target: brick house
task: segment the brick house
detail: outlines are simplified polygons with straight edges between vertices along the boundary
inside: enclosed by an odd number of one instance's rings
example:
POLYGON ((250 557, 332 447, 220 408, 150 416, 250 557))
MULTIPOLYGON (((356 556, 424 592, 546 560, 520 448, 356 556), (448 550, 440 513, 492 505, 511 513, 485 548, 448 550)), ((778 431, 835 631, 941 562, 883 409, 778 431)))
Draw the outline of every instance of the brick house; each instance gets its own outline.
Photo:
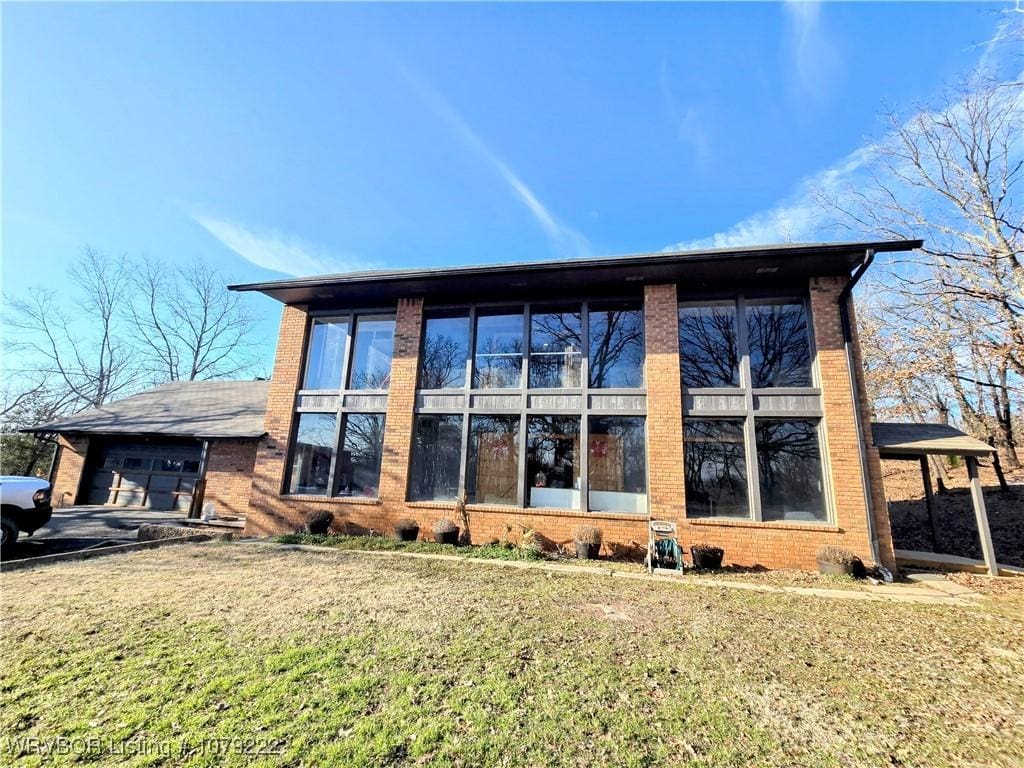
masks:
MULTIPOLYGON (((877 449, 872 436, 850 290, 878 251, 911 251, 920 240, 760 247, 425 270, 365 272, 232 286, 231 290, 263 292, 284 304, 274 367, 247 491, 246 533, 261 536, 297 530, 313 512, 331 510, 334 531, 390 531, 397 518, 413 517, 425 531, 438 518, 452 517, 458 493, 465 491, 473 541, 484 542, 529 528, 558 545, 570 542, 572 529, 585 521, 602 528, 607 551, 646 544, 649 519, 675 520, 682 544, 709 543, 723 546, 727 563, 813 569, 816 549, 825 544, 843 545, 870 563, 895 564, 877 449)), ((61 458, 58 479, 83 470, 61 458)))

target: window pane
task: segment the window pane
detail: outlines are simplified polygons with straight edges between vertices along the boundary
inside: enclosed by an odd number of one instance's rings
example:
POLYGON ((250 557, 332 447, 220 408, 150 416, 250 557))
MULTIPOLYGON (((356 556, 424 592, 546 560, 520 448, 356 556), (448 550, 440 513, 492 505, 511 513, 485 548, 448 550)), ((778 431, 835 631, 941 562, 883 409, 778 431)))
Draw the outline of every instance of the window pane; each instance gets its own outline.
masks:
POLYGON ((517 488, 520 482, 518 465, 520 420, 518 416, 474 416, 470 420, 466 483, 467 503, 517 504, 517 488))
POLYGON ((334 451, 336 416, 332 414, 322 414, 304 413, 299 415, 296 436, 292 451, 292 457, 288 493, 326 495, 328 491, 328 483, 331 461, 334 451))
POLYGON ((762 514, 762 519, 813 522, 827 522, 823 491, 821 463, 815 423, 807 421, 785 421, 757 420, 755 424, 762 514))
POLYGON ((582 354, 582 316, 578 310, 565 312, 533 312, 531 319, 529 387, 534 388, 579 388, 582 354))
POLYGON ((746 310, 748 340, 752 378, 753 388, 811 386, 810 348, 804 307, 803 303, 780 303, 775 304, 749 305, 746 310))
POLYGON ((637 304, 631 302, 600 305, 592 305, 589 314, 589 383, 592 388, 639 387, 643 384, 644 345, 643 328, 643 313, 637 304))
POLYGON ((580 491, 578 458, 580 422, 579 417, 561 416, 530 416, 528 420, 527 467, 527 506, 567 509, 580 509, 580 491))
POLYGON ((589 452, 588 463, 589 485, 589 508, 594 511, 613 511, 646 514, 646 469, 644 417, 591 417, 589 423, 589 452))
POLYGON ((465 373, 469 348, 469 316, 461 317, 434 317, 426 319, 420 373, 420 387, 426 389, 465 388, 465 373))
POLYGON ((736 326, 736 310, 734 305, 698 307, 680 307, 678 321, 680 348, 680 362, 683 385, 687 387, 730 387, 739 385, 739 359, 736 326))
POLYGON ((395 321, 391 319, 368 319, 358 318, 356 325, 352 367, 349 385, 351 389, 385 389, 389 387, 395 321))
POLYGON ((737 420, 686 420, 685 425, 685 487, 686 513, 688 517, 703 517, 710 516, 744 518, 750 517, 747 493, 747 478, 744 449, 743 421, 737 420))
POLYGON ((521 314, 478 316, 477 323, 473 384, 474 388, 506 388, 520 386, 521 364, 523 349, 523 319, 521 314))
POLYGON ((344 496, 360 496, 376 498, 378 494, 385 418, 383 414, 353 414, 347 414, 341 452, 336 470, 338 494, 344 496))
POLYGON ((348 332, 348 322, 344 320, 318 320, 313 321, 308 353, 304 389, 339 390, 341 381, 346 340, 348 332))
POLYGON ((414 435, 409 497, 411 501, 434 500, 452 500, 458 497, 458 491, 462 436, 462 415, 419 415, 416 420, 414 435))

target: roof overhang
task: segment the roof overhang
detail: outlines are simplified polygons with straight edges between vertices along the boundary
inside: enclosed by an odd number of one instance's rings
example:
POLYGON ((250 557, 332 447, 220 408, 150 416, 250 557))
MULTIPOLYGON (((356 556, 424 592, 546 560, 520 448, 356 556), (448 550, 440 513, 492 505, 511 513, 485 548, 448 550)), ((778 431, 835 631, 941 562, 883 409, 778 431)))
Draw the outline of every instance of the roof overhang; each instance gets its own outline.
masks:
POLYGON ((950 455, 987 457, 995 452, 991 446, 947 424, 894 423, 872 423, 872 437, 881 457, 888 459, 912 459, 930 455, 950 455))
POLYGON ((763 288, 796 283, 816 276, 846 275, 864 260, 867 251, 884 252, 907 251, 922 247, 921 239, 868 242, 793 244, 677 252, 666 252, 560 260, 427 269, 412 269, 357 272, 228 286, 231 291, 258 291, 286 304, 312 305, 342 302, 350 306, 382 306, 406 297, 425 296, 433 302, 476 300, 561 297, 574 285, 593 295, 619 293, 633 285, 638 291, 643 285, 675 282, 684 285, 688 294, 751 286, 763 288))

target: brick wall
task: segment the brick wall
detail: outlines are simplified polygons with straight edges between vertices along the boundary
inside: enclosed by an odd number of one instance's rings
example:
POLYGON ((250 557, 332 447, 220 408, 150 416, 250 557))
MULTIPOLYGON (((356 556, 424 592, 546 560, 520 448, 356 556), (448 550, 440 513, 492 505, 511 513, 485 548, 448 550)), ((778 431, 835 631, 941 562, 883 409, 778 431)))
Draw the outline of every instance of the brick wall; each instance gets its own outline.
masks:
POLYGON ((211 440, 209 443, 203 503, 214 503, 217 516, 243 516, 247 513, 252 487, 252 477, 258 443, 258 440, 211 440))
POLYGON ((58 443, 59 454, 52 484, 52 502, 55 507, 62 506, 70 506, 76 503, 83 470, 85 466, 90 441, 88 437, 64 436, 58 436, 58 443))
MULTIPOLYGON (((682 428, 682 401, 679 373, 676 290, 674 284, 645 287, 646 381, 649 417, 647 423, 649 500, 652 516, 679 522, 681 544, 710 543, 725 547, 727 563, 814 569, 815 552, 823 544, 837 544, 851 549, 867 561, 872 559, 861 479, 859 451, 850 381, 836 300, 844 279, 812 280, 811 302, 823 396, 825 441, 828 447, 827 471, 835 508, 834 525, 696 520, 685 519, 682 428)), ((395 349, 384 442, 384 456, 379 500, 280 497, 307 327, 307 316, 304 307, 284 308, 265 425, 268 434, 257 448, 246 530, 249 535, 268 535, 300 529, 310 513, 325 509, 334 512, 334 532, 391 532, 396 519, 410 516, 421 523, 421 537, 429 536, 432 522, 455 514, 452 503, 405 502, 418 363, 422 300, 400 301, 396 316, 395 349)), ((470 505, 470 524, 474 543, 487 543, 508 533, 513 540, 529 527, 553 544, 570 544, 573 528, 582 523, 597 524, 604 532, 605 552, 646 546, 647 520, 620 514, 594 514, 470 505)), ((884 505, 874 511, 884 545, 882 562, 892 556, 884 505)), ((868 472, 880 476, 876 454, 868 472)))

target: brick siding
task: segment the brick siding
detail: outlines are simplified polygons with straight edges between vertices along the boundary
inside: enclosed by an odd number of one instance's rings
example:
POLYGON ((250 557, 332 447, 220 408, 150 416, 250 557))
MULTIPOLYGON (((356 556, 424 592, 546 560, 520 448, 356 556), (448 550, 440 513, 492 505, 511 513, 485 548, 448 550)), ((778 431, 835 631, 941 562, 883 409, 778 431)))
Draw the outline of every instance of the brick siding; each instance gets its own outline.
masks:
MULTIPOLYGON (((831 525, 747 521, 689 520, 685 517, 682 427, 682 396, 679 375, 676 288, 670 284, 645 287, 645 376, 649 415, 647 422, 649 503, 652 517, 677 521, 683 546, 706 542, 724 547, 727 563, 813 569, 817 548, 829 543, 851 548, 867 562, 872 562, 853 399, 837 301, 845 278, 821 278, 810 281, 812 317, 824 413, 825 462, 835 519, 831 525)), ((433 521, 454 515, 453 503, 405 502, 411 442, 422 311, 421 299, 399 301, 384 444, 380 496, 378 500, 280 496, 308 323, 304 306, 284 307, 265 423, 267 434, 257 448, 246 530, 249 535, 268 535, 300 529, 310 513, 326 509, 335 513, 334 532, 391 532, 396 519, 410 516, 421 523, 421 537, 428 537, 433 521)), ((513 540, 530 528, 552 544, 569 545, 576 525, 592 522, 603 530, 606 554, 622 550, 642 551, 647 539, 646 519, 627 515, 520 509, 485 505, 469 505, 472 540, 481 544, 508 536, 513 540)), ((877 451, 871 447, 867 454, 876 528, 882 563, 892 567, 892 546, 877 451)), ((858 406, 868 431, 870 412, 862 381, 858 381, 858 406)), ((853 345, 859 373, 859 346, 853 345)))
POLYGON ((210 440, 208 450, 203 504, 214 503, 217 516, 244 516, 247 512, 252 489, 253 470, 258 444, 258 440, 210 440))
POLYGON ((71 506, 78 502, 77 498, 90 442, 88 437, 80 436, 58 436, 58 448, 59 452, 52 482, 52 502, 55 507, 71 506))

